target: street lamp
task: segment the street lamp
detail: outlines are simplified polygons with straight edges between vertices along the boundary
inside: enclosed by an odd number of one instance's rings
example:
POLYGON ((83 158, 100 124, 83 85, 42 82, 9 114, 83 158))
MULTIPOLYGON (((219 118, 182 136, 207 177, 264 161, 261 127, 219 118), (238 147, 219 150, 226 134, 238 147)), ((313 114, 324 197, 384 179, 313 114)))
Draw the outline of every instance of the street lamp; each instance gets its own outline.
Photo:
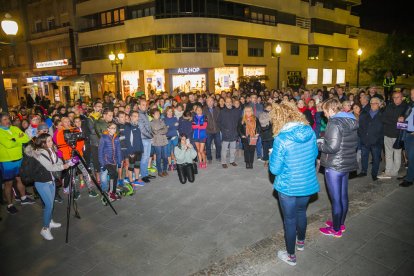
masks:
POLYGON ((111 62, 112 68, 115 66, 116 70, 116 95, 118 100, 120 100, 122 99, 120 89, 119 67, 120 65, 122 68, 123 61, 125 57, 125 54, 121 51, 119 51, 116 55, 112 50, 108 57, 111 62))
POLYGON ((279 89, 280 85, 279 86, 280 78, 280 54, 282 50, 281 46, 279 45, 281 44, 277 44, 276 48, 277 60, 277 89, 279 89))
POLYGON ((360 47, 357 52, 358 57, 357 72, 357 83, 356 85, 359 89, 359 82, 360 66, 360 58, 362 54, 362 50, 360 47))
MULTIPOLYGON (((6 13, 4 18, 1 22, 1 27, 4 33, 8 36, 15 36, 17 33, 18 29, 18 25, 16 21, 12 20, 12 18, 10 14, 6 13)), ((2 112, 8 112, 8 107, 5 88, 4 86, 3 73, 2 67, 0 62, 0 106, 2 110, 2 112)), ((10 44, 8 43, 2 43, 5 44, 10 44)))

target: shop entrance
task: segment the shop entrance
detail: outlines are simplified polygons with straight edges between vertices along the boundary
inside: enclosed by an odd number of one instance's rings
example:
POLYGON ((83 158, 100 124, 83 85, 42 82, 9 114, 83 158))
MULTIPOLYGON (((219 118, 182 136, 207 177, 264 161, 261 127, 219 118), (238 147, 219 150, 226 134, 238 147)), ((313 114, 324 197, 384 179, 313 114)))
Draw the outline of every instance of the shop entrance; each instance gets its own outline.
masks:
POLYGON ((171 69, 170 72, 171 78, 171 82, 173 90, 177 90, 182 91, 187 93, 192 92, 201 91, 199 92, 204 92, 208 89, 207 85, 208 81, 207 75, 208 69, 194 68, 179 68, 177 69, 171 69))

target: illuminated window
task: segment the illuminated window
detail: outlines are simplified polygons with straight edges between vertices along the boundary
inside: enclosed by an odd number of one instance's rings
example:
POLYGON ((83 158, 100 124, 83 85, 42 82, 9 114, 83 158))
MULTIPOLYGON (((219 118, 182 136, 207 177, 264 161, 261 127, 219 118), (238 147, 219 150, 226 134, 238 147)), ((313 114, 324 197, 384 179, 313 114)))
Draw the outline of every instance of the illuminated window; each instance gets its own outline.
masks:
POLYGON ((322 84, 332 84, 332 69, 323 69, 323 80, 322 84))
POLYGON ((345 69, 337 69, 336 83, 339 84, 344 84, 345 82, 345 69))
POLYGON ((308 68, 307 71, 307 84, 309 85, 313 84, 317 84, 318 82, 318 69, 310 68, 308 68))

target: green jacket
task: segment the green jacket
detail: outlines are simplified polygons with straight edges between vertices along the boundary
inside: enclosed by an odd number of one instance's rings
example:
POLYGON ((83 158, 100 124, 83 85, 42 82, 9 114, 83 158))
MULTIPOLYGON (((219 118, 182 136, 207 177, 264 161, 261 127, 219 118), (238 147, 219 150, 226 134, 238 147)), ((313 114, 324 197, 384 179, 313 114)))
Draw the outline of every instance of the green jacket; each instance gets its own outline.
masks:
POLYGON ((95 130, 96 134, 98 137, 100 139, 104 131, 107 131, 108 125, 108 123, 101 118, 95 122, 95 130))
POLYGON ((0 162, 7 162, 14 161, 22 159, 23 155, 23 150, 22 145, 29 142, 30 140, 29 136, 23 132, 18 128, 14 126, 9 126, 11 127, 7 130, 0 128, 0 162))

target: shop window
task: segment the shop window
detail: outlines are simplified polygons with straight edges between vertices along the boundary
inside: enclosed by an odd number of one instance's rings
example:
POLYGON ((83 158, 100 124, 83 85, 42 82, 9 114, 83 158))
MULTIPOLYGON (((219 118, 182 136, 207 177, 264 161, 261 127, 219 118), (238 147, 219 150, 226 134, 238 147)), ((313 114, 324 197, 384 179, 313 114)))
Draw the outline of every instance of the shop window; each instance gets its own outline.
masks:
POLYGON ((323 79, 322 84, 332 84, 332 69, 323 69, 323 79))
POLYGON ((330 47, 324 47, 324 61, 334 61, 334 49, 330 47))
POLYGON ((48 30, 51 30, 56 28, 55 23, 55 18, 53 17, 47 19, 48 30))
POLYGON ((195 35, 193 34, 183 34, 182 37, 182 48, 183 52, 194 52, 195 50, 195 35))
POLYGON ((291 55, 299 55, 300 53, 300 45, 298 44, 291 44, 291 55))
POLYGON ((37 32, 41 32, 43 31, 42 22, 41 20, 36 20, 35 23, 35 30, 36 34, 37 32))
POLYGON ((308 47, 308 59, 311 60, 318 60, 319 58, 319 48, 320 47, 311 45, 309 46, 308 47))
POLYGON ((318 84, 318 69, 310 68, 308 68, 307 71, 307 84, 310 85, 318 84))
POLYGON ((336 61, 341 62, 346 62, 347 60, 347 49, 336 49, 336 61))
POLYGON ((336 80, 336 84, 345 84, 345 69, 337 69, 336 80))
POLYGON ((248 43, 248 56, 253 57, 263 57, 264 55, 264 41, 260 40, 249 40, 248 43))
POLYGON ((145 51, 154 50, 153 37, 151 36, 147 36, 149 37, 144 37, 135 39, 128 41, 128 48, 130 52, 138 52, 145 51))
POLYGON ((238 56, 238 39, 234 38, 227 38, 226 41, 226 52, 228 56, 238 56))

